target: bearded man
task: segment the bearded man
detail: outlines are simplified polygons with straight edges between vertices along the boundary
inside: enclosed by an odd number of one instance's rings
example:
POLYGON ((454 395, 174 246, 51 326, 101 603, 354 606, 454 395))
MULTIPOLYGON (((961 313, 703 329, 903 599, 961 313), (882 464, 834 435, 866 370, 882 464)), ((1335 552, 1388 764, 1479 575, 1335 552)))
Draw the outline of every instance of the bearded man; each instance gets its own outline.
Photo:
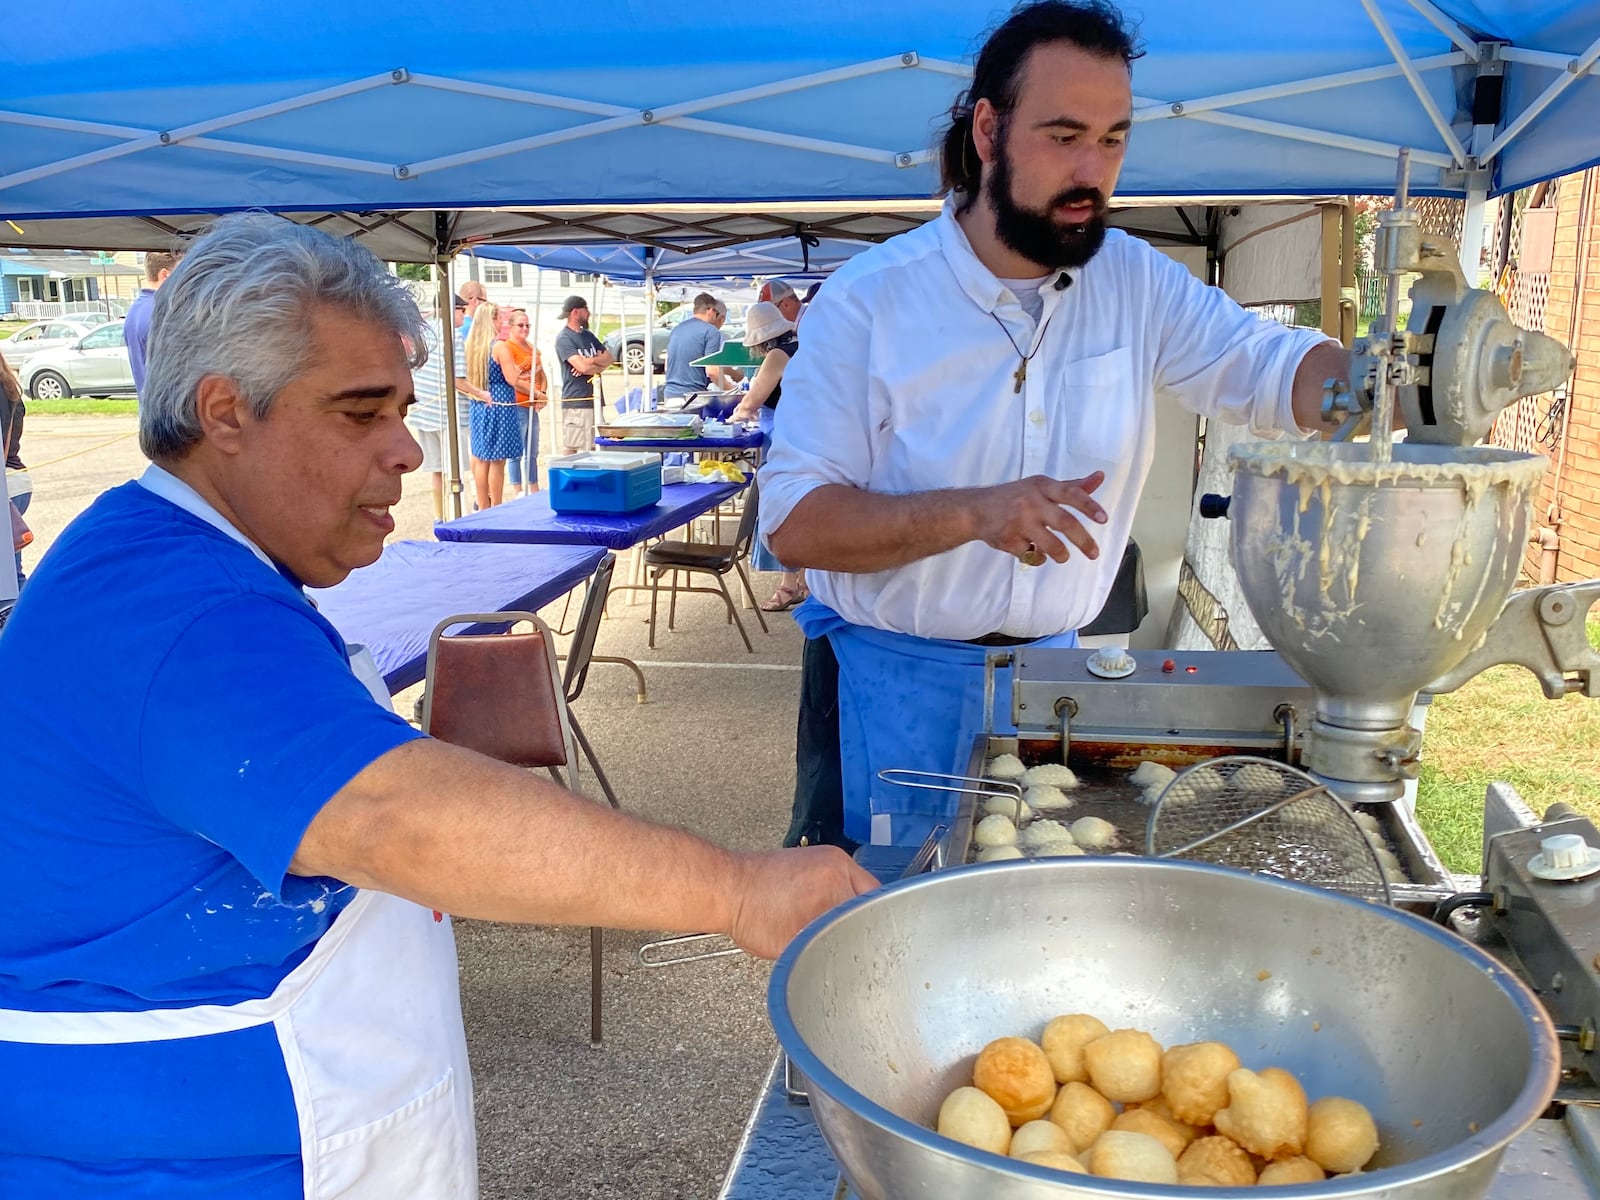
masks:
POLYGON ((808 639, 803 667, 796 812, 789 840, 913 845, 955 812, 955 795, 886 785, 876 778, 883 767, 958 771, 982 725, 983 660, 993 647, 1075 644, 1077 628, 1096 617, 1114 580, 1153 454, 1156 388, 1210 419, 1249 424, 1262 434, 1307 437, 1319 430, 1323 380, 1348 374, 1344 351, 1320 334, 1263 322, 1144 242, 1107 227, 1106 216, 1132 131, 1132 64, 1141 54, 1119 11, 1097 0, 1044 0, 1019 7, 986 41, 941 147, 945 205, 939 218, 857 257, 835 273, 808 311, 807 352, 789 365, 770 458, 761 475, 761 535, 782 563, 806 570, 813 597, 794 612, 808 639))

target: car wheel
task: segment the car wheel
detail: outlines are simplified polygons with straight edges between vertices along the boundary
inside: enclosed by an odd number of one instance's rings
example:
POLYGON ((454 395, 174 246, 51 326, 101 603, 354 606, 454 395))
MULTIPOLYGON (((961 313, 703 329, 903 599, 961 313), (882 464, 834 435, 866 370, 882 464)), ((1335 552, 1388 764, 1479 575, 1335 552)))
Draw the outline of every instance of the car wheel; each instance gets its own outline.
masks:
POLYGON ((629 342, 626 347, 624 358, 625 370, 630 374, 642 375, 645 371, 645 353, 643 343, 629 342))
POLYGON ((70 398, 73 393, 65 378, 54 371, 44 370, 34 377, 31 383, 30 391, 33 398, 37 400, 56 400, 70 398))

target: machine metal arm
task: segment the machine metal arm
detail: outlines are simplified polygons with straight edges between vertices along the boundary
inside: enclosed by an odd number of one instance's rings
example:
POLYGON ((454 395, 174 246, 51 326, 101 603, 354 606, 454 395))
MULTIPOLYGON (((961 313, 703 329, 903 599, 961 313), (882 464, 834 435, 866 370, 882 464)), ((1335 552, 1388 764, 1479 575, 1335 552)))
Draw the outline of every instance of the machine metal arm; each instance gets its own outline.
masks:
POLYGON ((1514 592, 1478 646, 1460 664, 1428 685, 1424 691, 1437 694, 1453 691, 1489 667, 1504 664, 1521 665, 1537 676, 1546 697, 1553 700, 1575 692, 1591 698, 1600 697, 1600 656, 1588 641, 1585 616, 1600 597, 1600 579, 1577 583, 1547 586, 1514 592))

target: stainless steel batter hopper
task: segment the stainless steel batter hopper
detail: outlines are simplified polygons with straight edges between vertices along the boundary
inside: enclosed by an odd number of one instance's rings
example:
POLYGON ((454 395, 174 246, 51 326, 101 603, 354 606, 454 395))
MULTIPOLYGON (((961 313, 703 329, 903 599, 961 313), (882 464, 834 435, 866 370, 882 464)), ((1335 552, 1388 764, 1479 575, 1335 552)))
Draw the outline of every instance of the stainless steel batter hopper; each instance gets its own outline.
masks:
POLYGON ((1400 795, 1402 777, 1414 773, 1421 736, 1407 724, 1418 691, 1449 672, 1477 649, 1504 606, 1518 575, 1527 533, 1530 499, 1547 463, 1539 456, 1493 448, 1398 444, 1389 463, 1373 463, 1368 445, 1347 443, 1259 443, 1236 447, 1230 455, 1237 474, 1230 511, 1232 557, 1248 605, 1269 641, 1317 694, 1304 765, 1318 776, 1346 785, 1338 789, 1347 800, 1385 800, 1400 795))

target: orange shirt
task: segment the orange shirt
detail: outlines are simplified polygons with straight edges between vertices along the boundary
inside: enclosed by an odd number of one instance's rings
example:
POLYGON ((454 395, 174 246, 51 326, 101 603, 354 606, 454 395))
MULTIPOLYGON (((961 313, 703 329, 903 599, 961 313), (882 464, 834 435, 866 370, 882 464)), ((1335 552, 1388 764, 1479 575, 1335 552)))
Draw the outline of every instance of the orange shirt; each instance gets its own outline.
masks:
MULTIPOLYGON (((522 371, 529 372, 531 377, 533 355, 534 351, 532 346, 519 346, 515 341, 508 339, 505 343, 518 367, 522 371)), ((530 392, 517 388, 516 393, 516 403, 522 406, 529 406, 531 402, 530 392)))

